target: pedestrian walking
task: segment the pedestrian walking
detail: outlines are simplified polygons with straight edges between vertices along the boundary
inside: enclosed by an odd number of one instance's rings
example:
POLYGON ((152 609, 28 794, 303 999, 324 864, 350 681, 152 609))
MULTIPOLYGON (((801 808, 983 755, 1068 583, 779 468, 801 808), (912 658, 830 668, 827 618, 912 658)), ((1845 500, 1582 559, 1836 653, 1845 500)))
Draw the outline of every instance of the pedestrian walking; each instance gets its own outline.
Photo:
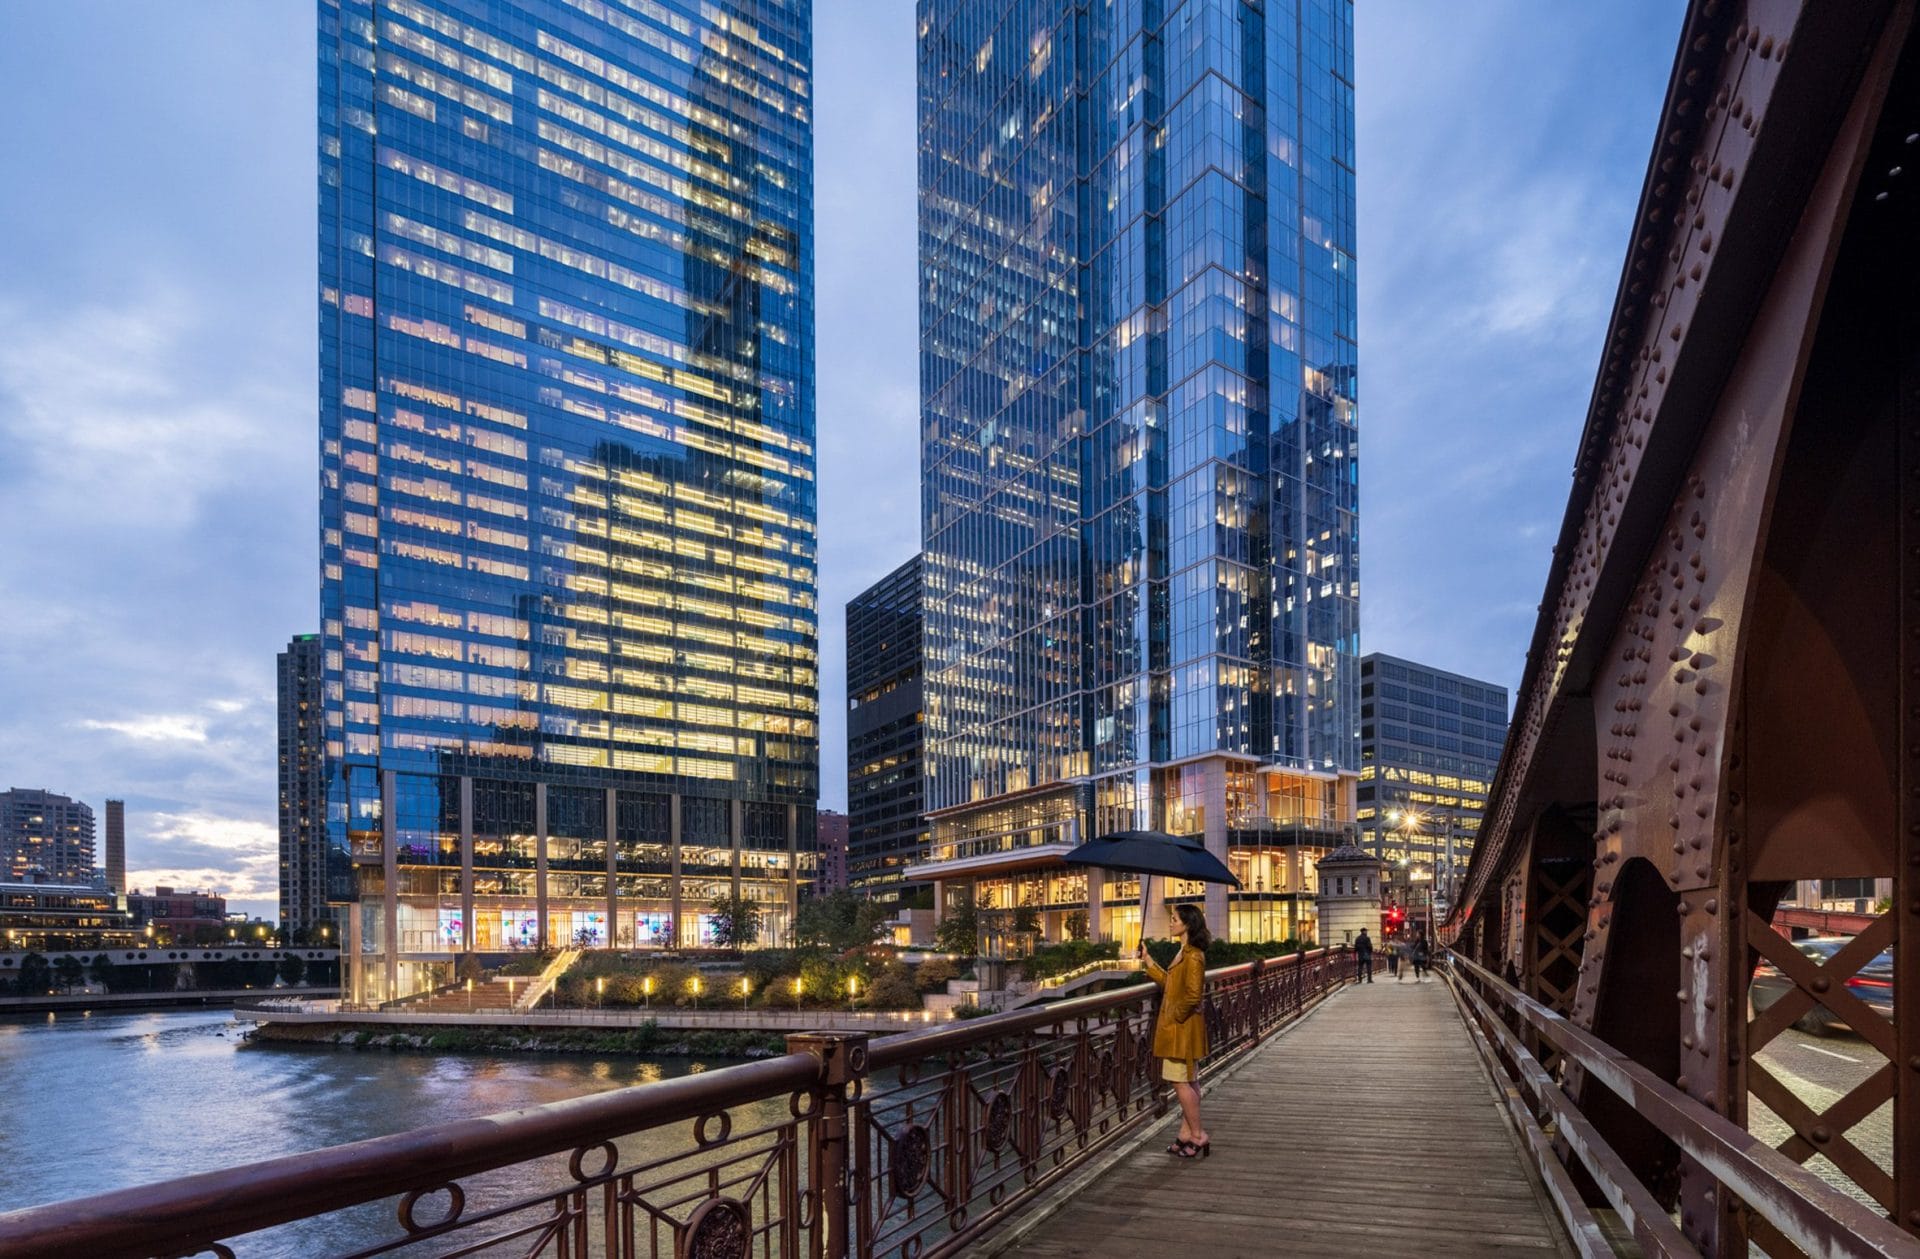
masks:
POLYGON ((1398 965, 1396 982, 1404 982, 1413 975, 1412 956, 1412 943, 1410 939, 1403 937, 1396 945, 1396 952, 1398 965))
POLYGON ((1417 937, 1412 947, 1412 959, 1416 982, 1423 982, 1425 973, 1429 967, 1430 954, 1428 943, 1424 935, 1417 937))
POLYGON ((1388 973, 1395 977, 1397 982, 1400 972, 1400 952, 1401 946, 1399 942, 1390 940, 1386 946, 1388 973))
POLYGON ((1164 970, 1147 955, 1143 939, 1137 954, 1144 960, 1147 976, 1164 989, 1151 1047, 1152 1054, 1162 1060, 1162 1077, 1173 1085, 1183 1117, 1176 1140, 1166 1148, 1169 1154, 1188 1159, 1210 1155, 1210 1137, 1202 1125, 1197 1087, 1197 1062, 1208 1052, 1207 1031, 1202 1008, 1206 949, 1212 940, 1202 911, 1189 903, 1171 907, 1170 932, 1182 945, 1171 965, 1164 970))
POLYGON ((1372 982, 1374 946, 1367 930, 1363 927, 1354 943, 1356 964, 1355 982, 1372 982))

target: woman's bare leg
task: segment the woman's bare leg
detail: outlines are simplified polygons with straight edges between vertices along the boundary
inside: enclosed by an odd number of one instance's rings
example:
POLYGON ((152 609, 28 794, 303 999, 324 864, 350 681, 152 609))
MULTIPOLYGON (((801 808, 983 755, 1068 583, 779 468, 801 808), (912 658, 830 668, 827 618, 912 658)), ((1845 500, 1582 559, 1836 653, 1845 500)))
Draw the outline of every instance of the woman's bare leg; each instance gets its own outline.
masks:
POLYGON ((1194 1083, 1178 1082, 1173 1085, 1181 1110, 1183 1119, 1180 1130, 1180 1138, 1192 1144, 1201 1144, 1208 1138, 1201 1124, 1199 1093, 1194 1083))

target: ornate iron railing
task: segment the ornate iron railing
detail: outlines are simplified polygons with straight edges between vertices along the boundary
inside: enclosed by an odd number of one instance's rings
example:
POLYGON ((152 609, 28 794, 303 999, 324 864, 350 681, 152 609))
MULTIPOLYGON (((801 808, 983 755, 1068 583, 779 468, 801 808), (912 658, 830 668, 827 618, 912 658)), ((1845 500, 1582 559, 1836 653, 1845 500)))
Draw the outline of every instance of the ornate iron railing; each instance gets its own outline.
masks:
MULTIPOLYGON (((405 1254, 704 1259, 829 1259, 946 1256, 1036 1198, 1135 1127, 1166 1111, 1169 1095, 1148 1055, 1157 988, 1138 986, 876 1040, 863 1033, 793 1033, 779 1058, 0 1215, 0 1253, 11 1257, 239 1255, 282 1250, 350 1256, 405 1254)), ((1211 1035, 1210 1065, 1237 1057, 1354 976, 1344 948, 1210 971, 1204 1011, 1211 1035)))
POLYGON ((1767 1144, 1587 1031, 1462 956, 1450 955, 1446 973, 1489 1067, 1512 1084, 1504 1097, 1582 1256, 1610 1256, 1615 1253, 1569 1172, 1581 1170, 1614 1210, 1646 1256, 1695 1257, 1700 1254, 1662 1198, 1636 1177, 1566 1088, 1569 1078, 1610 1093, 1693 1159, 1714 1179, 1721 1209, 1746 1211, 1798 1253, 1828 1257, 1911 1257, 1917 1253, 1913 1239, 1872 1208, 1828 1184, 1767 1144))

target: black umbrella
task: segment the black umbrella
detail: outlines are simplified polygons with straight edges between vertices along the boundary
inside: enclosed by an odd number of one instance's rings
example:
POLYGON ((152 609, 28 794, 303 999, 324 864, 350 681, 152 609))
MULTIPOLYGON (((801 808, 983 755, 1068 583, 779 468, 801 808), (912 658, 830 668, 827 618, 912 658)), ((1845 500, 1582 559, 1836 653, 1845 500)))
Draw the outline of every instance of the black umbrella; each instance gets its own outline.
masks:
POLYGON ((1141 931, 1144 936, 1145 916, 1151 877, 1155 874, 1190 880, 1240 886, 1240 880, 1195 838, 1154 831, 1133 830, 1104 835, 1081 845, 1063 857, 1065 863, 1141 874, 1141 931))

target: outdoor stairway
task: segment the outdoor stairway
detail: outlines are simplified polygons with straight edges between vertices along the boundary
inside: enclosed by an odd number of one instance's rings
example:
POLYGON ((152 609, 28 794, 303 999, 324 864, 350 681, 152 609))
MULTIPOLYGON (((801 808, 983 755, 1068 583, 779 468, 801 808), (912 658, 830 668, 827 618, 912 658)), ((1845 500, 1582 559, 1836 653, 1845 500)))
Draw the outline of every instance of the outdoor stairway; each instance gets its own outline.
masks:
POLYGON ((514 1010, 520 984, 532 982, 530 978, 510 984, 502 978, 475 984, 470 992, 463 987, 438 992, 410 1001, 396 1008, 396 1012, 427 1014, 480 1012, 501 1013, 514 1010))
POLYGON ((1054 1213, 1009 1237, 997 1253, 1027 1259, 1160 1259, 1201 1249, 1211 1259, 1380 1256, 1567 1255, 1571 1252, 1558 1219, 1516 1137, 1444 983, 1396 983, 1382 976, 1373 984, 1345 988, 1309 1017, 1227 1071, 1205 1095, 1202 1112, 1214 1146, 1209 1159, 1182 1161, 1163 1153, 1176 1130, 1171 1118, 1098 1177, 1076 1189, 1054 1213))

